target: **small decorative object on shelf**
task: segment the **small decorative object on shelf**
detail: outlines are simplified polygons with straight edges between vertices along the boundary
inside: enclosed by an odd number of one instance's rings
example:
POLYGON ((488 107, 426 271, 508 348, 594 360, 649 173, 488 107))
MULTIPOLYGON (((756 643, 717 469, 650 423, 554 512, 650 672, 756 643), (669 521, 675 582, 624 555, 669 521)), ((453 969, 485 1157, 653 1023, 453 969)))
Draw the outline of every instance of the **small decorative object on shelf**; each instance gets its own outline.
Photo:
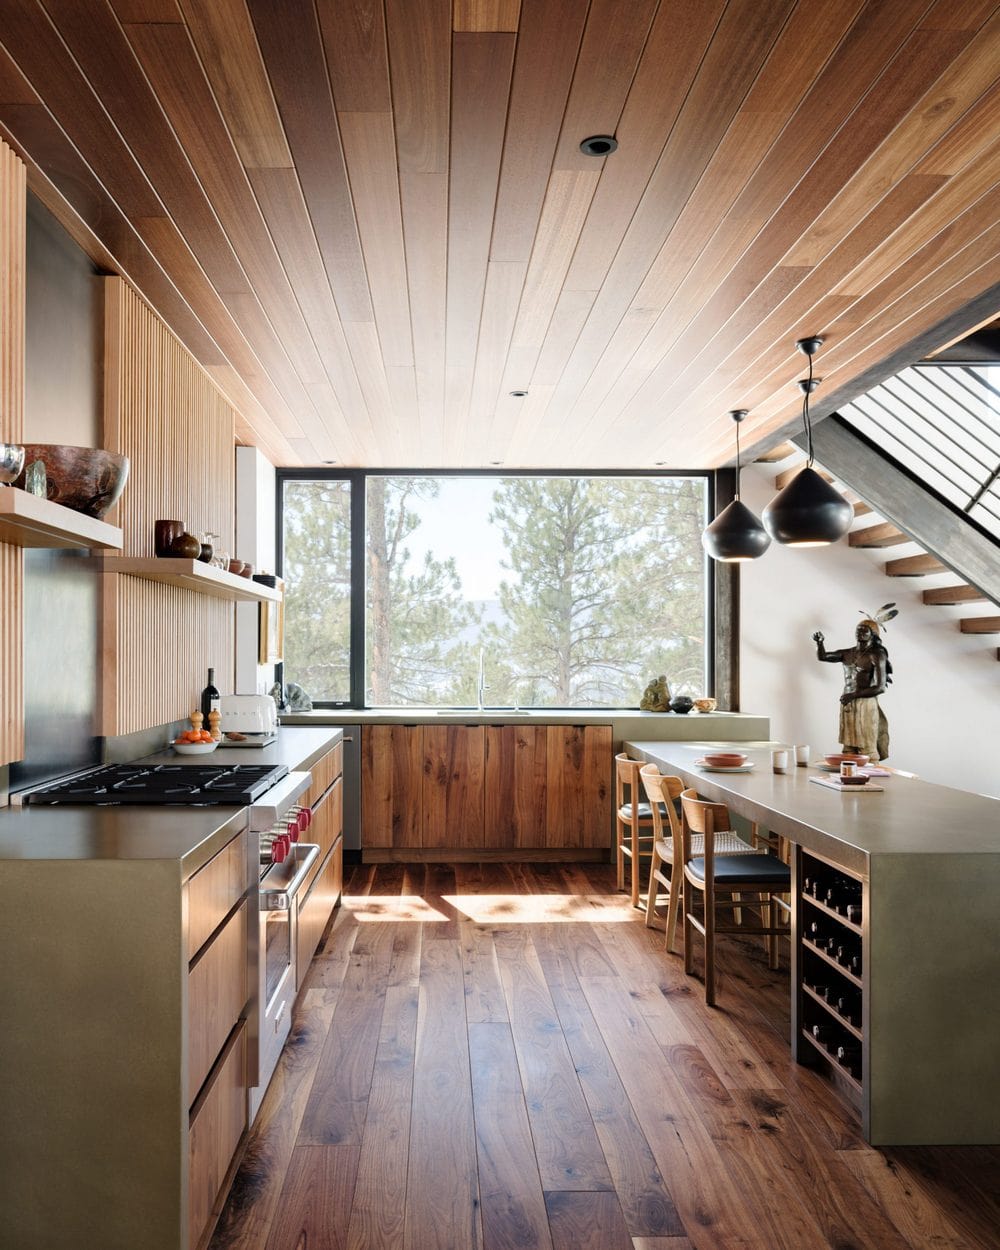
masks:
POLYGON ((184 530, 173 542, 168 553, 170 557, 198 560, 201 552, 201 543, 197 536, 184 530))
POLYGON ((44 462, 40 460, 35 460, 26 466, 24 472, 24 490, 28 493, 47 500, 47 475, 44 462))
POLYGON ((717 700, 711 697, 702 697, 693 700, 693 707, 700 713, 709 713, 715 710, 717 706, 717 700))
POLYGON ((214 550, 213 541, 214 535, 205 531, 200 537, 200 550, 199 554, 196 558, 205 563, 211 563, 214 550))
POLYGON ((679 695, 672 699, 670 703, 670 710, 677 714, 688 714, 692 709, 693 705, 693 701, 690 696, 684 695, 679 695))
POLYGON ((176 519, 159 519, 154 522, 154 552, 156 556, 162 558, 169 557, 175 554, 172 549, 173 545, 185 531, 184 522, 176 519))
POLYGON ((661 675, 648 682, 640 702, 640 710, 655 712, 666 712, 670 710, 670 692, 665 675, 661 675))
POLYGON ((25 465, 25 447, 16 444, 0 443, 0 483, 7 485, 17 480, 25 465))
MULTIPOLYGON (((28 443, 24 445, 25 461, 30 464, 39 459, 45 464, 47 478, 47 497, 51 501, 100 520, 120 497, 126 483, 129 471, 129 459, 123 455, 102 449, 76 446, 28 443)), ((17 484, 23 487, 23 481, 19 479, 17 484)))

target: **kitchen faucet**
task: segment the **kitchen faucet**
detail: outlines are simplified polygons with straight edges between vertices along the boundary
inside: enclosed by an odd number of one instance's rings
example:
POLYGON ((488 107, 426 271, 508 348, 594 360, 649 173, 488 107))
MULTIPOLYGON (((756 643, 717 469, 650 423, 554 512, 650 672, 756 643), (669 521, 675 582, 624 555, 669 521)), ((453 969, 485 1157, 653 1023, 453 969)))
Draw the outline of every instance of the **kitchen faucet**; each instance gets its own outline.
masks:
POLYGON ((477 688, 478 710, 484 711, 484 690, 486 689, 485 676, 485 648, 480 647, 479 654, 479 663, 477 688))

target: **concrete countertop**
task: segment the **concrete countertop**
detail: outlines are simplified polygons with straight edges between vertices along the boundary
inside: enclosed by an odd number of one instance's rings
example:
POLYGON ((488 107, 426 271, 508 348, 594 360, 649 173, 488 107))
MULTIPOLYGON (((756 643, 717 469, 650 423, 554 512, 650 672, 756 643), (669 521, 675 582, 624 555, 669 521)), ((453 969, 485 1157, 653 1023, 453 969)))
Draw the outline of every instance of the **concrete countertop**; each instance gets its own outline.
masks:
MULTIPOLYGON (((42 805, 0 809, 0 861, 83 861, 100 862, 159 861, 177 866, 181 882, 189 878, 246 825, 245 808, 210 806, 96 806, 42 805)), ((317 729, 281 729, 275 743, 263 749, 222 748, 205 757, 182 757, 168 750, 143 758, 143 762, 155 763, 284 765, 291 771, 306 771, 341 737, 339 730, 317 729)))
POLYGON ((925 855, 1000 855, 1000 800, 899 775, 871 779, 883 788, 882 793, 840 793, 812 783, 810 779, 830 776, 813 765, 798 768, 792 763, 787 774, 773 774, 769 750, 784 743, 741 743, 755 769, 748 773, 707 772, 695 766, 704 744, 632 740, 624 743, 631 756, 656 763, 663 772, 678 775, 707 799, 726 802, 733 811, 865 875, 874 857, 925 855))
POLYGON ((286 713, 281 716, 282 726, 416 724, 553 724, 612 725, 619 731, 617 736, 650 737, 660 740, 737 740, 742 742, 767 738, 770 723, 766 716, 735 712, 689 713, 655 713, 626 708, 590 709, 537 709, 515 712, 510 708, 468 709, 414 708, 372 708, 368 709, 324 708, 305 713, 286 713))

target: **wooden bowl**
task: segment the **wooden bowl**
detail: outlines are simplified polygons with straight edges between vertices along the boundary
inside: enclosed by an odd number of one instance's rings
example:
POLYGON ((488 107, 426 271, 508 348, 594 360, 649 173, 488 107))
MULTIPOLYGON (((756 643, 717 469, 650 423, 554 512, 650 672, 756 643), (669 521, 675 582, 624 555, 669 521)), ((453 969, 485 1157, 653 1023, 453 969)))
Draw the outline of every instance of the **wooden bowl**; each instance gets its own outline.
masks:
MULTIPOLYGON (((123 455, 102 449, 77 446, 27 443, 25 447, 25 464, 29 465, 38 459, 45 463, 48 499, 71 509, 98 519, 102 518, 118 499, 124 488, 129 473, 129 459, 123 455)), ((16 484, 23 486, 24 473, 16 484)))
POLYGON ((865 774, 857 774, 850 776, 840 776, 840 784, 848 786, 862 786, 868 783, 869 777, 865 774))
POLYGON ((228 570, 231 574, 238 575, 242 575, 245 565, 244 561, 236 559, 230 559, 228 566, 228 570))
POLYGON ((830 767, 839 768, 840 764, 844 762, 852 762, 856 763, 860 766, 868 763, 870 757, 866 754, 842 753, 831 753, 824 756, 826 762, 830 767))
POLYGON ((714 767, 740 767, 747 762, 747 754, 735 752, 713 752, 703 754, 704 763, 714 767))

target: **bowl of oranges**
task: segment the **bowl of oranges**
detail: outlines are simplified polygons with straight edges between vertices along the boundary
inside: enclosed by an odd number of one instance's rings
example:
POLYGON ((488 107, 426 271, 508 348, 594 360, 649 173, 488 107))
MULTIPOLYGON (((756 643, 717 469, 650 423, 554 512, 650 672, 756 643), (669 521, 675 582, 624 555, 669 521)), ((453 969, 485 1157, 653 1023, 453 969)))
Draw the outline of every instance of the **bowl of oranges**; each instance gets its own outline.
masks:
POLYGON ((207 730, 197 729, 190 729, 180 734, 172 743, 174 751, 183 755, 200 755, 212 753, 219 744, 207 730))

